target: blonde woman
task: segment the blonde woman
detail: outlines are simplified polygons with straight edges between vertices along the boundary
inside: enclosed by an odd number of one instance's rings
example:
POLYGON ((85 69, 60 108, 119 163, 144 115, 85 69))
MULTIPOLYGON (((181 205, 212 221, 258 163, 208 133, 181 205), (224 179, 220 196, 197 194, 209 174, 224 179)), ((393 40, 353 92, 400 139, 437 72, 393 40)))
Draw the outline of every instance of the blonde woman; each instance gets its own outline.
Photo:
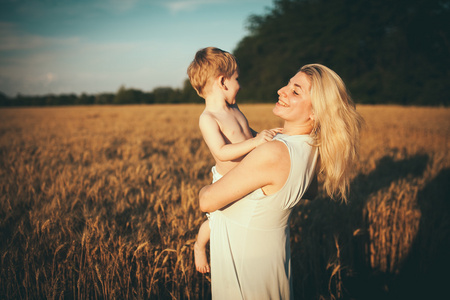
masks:
POLYGON ((298 73, 290 79, 289 83, 278 91, 279 98, 273 110, 274 114, 284 120, 283 132, 275 136, 274 140, 261 145, 248 154, 239 164, 218 181, 203 188, 200 192, 200 209, 205 212, 217 211, 212 229, 210 238, 212 292, 213 299, 293 299, 290 272, 290 249, 288 220, 293 207, 300 202, 316 175, 316 169, 323 174, 325 191, 332 197, 345 200, 348 192, 350 171, 356 159, 359 142, 359 133, 362 121, 340 77, 333 71, 323 65, 313 64, 302 67, 298 73))

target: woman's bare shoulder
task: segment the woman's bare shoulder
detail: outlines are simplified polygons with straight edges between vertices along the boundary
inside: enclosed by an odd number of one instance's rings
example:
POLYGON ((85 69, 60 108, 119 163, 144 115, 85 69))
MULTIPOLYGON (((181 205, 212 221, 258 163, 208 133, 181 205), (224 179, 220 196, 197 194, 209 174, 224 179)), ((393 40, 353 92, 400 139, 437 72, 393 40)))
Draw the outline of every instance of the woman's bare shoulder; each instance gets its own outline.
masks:
POLYGON ((288 149, 284 143, 278 140, 272 140, 272 141, 265 143, 262 144, 256 148, 253 152, 257 152, 263 154, 281 155, 285 153, 288 154, 288 149))
POLYGON ((265 165, 269 165, 281 163, 288 158, 289 161, 289 152, 287 146, 283 142, 276 140, 271 141, 261 145, 256 148, 251 152, 247 155, 250 159, 254 159, 265 165))

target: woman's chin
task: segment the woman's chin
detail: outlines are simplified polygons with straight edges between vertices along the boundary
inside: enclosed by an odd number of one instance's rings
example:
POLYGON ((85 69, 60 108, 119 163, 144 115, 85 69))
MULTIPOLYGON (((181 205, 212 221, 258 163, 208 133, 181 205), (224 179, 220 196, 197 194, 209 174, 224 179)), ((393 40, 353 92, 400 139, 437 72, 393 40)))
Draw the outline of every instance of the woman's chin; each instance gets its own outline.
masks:
POLYGON ((280 110, 279 105, 280 104, 276 103, 272 111, 274 115, 275 115, 279 117, 280 117, 280 110))

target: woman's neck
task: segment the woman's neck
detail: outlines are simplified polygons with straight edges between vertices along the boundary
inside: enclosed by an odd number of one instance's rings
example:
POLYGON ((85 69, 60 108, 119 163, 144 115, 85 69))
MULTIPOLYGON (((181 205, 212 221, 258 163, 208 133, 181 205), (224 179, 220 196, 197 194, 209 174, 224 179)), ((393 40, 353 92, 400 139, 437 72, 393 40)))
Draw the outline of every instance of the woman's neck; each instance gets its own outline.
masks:
POLYGON ((300 124, 294 124, 287 122, 285 122, 282 132, 283 134, 290 135, 303 135, 310 134, 313 129, 313 127, 312 123, 300 124))

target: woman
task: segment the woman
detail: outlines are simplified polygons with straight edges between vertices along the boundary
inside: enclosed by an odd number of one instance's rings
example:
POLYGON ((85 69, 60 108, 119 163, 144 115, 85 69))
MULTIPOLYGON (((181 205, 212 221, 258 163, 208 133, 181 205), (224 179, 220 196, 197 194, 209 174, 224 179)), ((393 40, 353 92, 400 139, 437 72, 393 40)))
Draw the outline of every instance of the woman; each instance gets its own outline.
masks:
POLYGON ((362 121, 340 77, 327 67, 317 64, 303 66, 298 73, 290 79, 289 83, 278 91, 279 98, 272 112, 284 120, 283 130, 273 140, 258 147, 246 156, 241 163, 212 185, 206 186, 200 191, 200 209, 205 212, 217 211, 210 221, 211 231, 210 251, 211 257, 212 299, 293 299, 290 272, 289 216, 293 208, 302 198, 316 175, 316 169, 324 175, 324 187, 328 195, 346 200, 350 170, 356 159, 359 142, 359 133, 362 121))

